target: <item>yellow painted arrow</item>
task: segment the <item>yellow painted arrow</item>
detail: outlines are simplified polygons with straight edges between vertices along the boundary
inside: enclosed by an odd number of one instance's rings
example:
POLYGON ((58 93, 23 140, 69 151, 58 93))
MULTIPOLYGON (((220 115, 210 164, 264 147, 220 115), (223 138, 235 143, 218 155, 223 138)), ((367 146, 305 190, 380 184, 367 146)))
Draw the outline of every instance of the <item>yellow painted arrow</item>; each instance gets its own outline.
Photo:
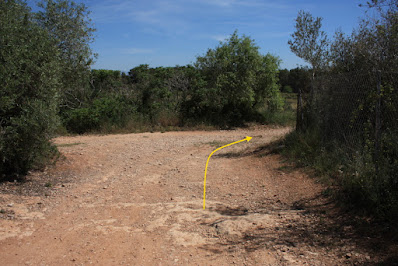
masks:
POLYGON ((206 190, 206 181, 207 169, 209 161, 212 155, 219 150, 223 149, 224 148, 241 142, 245 141, 249 142, 252 138, 253 137, 246 136, 246 138, 229 144, 223 146, 218 148, 211 153, 208 158, 206 164, 204 178, 204 184, 203 201, 203 211, 205 208, 206 190))

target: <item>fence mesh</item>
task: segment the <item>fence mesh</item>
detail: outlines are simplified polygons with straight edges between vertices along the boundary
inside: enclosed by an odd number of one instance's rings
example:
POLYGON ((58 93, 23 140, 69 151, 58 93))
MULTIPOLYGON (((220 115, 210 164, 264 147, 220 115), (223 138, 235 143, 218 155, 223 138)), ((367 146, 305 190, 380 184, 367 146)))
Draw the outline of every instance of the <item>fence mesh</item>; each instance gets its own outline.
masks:
POLYGON ((301 105, 298 109, 298 129, 305 130, 309 128, 315 128, 319 130, 321 135, 321 141, 325 144, 332 143, 342 145, 348 151, 357 152, 365 149, 373 155, 373 162, 377 165, 382 159, 395 164, 398 157, 398 73, 375 71, 370 73, 354 72, 339 74, 325 74, 314 79, 310 92, 302 95, 301 105))

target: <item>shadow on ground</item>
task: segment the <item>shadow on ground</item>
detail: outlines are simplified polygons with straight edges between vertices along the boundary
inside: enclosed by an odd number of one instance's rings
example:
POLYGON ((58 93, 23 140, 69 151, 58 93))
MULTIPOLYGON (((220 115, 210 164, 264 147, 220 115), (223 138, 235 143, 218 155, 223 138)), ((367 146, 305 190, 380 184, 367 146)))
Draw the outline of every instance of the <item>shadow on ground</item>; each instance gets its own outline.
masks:
POLYGON ((234 208, 223 205, 218 205, 215 207, 210 207, 209 209, 210 211, 214 211, 222 215, 229 216, 242 216, 247 215, 248 211, 248 209, 244 207, 236 207, 234 208))
POLYGON ((242 152, 243 151, 231 152, 224 152, 219 154, 215 154, 214 157, 225 158, 241 158, 250 156, 254 156, 261 157, 269 155, 278 153, 284 146, 279 142, 273 142, 253 149, 249 149, 242 152))
MULTIPOLYGON (((321 194, 315 197, 295 202, 290 205, 278 204, 279 208, 270 208, 270 202, 265 202, 255 208, 249 209, 242 207, 232 208, 225 206, 217 206, 211 210, 226 216, 241 216, 253 213, 266 213, 281 216, 290 212, 297 213, 299 218, 282 218, 276 227, 259 227, 243 232, 240 237, 221 236, 218 244, 205 246, 202 248, 216 254, 229 253, 237 247, 243 248, 248 253, 263 249, 274 250, 280 250, 294 254, 298 257, 305 256, 308 252, 317 256, 323 256, 330 253, 345 263, 359 265, 398 265, 398 257, 394 251, 397 246, 397 240, 390 235, 388 228, 381 229, 384 225, 372 223, 369 219, 354 216, 349 213, 339 210, 335 203, 326 199, 321 194)), ((212 223, 207 226, 216 226, 216 223, 212 223)), ((226 217, 221 222, 231 218, 226 217)))

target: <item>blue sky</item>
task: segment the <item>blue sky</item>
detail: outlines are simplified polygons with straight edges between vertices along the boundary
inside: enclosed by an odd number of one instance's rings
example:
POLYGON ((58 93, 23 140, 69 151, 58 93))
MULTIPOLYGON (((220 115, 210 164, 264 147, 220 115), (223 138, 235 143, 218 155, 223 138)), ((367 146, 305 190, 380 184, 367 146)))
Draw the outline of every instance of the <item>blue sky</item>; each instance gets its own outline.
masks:
POLYGON ((290 35, 294 30, 294 21, 300 9, 311 12, 314 16, 324 17, 323 28, 331 37, 336 29, 340 28, 347 33, 351 33, 352 29, 358 25, 359 19, 364 13, 364 9, 357 6, 365 0, 336 0, 332 1, 310 0, 283 0, 279 1, 263 0, 148 0, 144 1, 132 0, 76 0, 86 4, 92 13, 91 17, 97 30, 96 39, 92 46, 93 50, 99 55, 93 68, 111 69, 126 71, 141 64, 148 64, 152 67, 165 66, 186 65, 195 61, 196 56, 204 54, 208 48, 215 48, 223 40, 233 33, 236 28, 239 34, 244 34, 254 39, 262 54, 271 53, 278 56, 282 60, 281 68, 291 68, 306 64, 291 52, 287 43, 290 35))

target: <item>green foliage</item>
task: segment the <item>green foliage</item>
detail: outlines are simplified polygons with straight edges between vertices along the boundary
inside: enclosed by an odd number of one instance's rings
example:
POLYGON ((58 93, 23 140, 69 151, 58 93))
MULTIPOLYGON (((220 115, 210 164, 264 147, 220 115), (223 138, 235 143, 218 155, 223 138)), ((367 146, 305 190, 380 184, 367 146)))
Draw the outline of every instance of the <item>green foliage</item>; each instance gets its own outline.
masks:
POLYGON ((91 70, 90 88, 85 94, 77 97, 79 104, 73 108, 65 109, 61 112, 66 129, 71 132, 78 133, 119 129, 124 126, 135 131, 139 128, 145 128, 170 127, 208 123, 224 126, 241 124, 246 121, 261 120, 260 109, 267 108, 267 112, 271 114, 282 111, 284 107, 284 100, 280 94, 277 82, 279 59, 269 54, 263 56, 259 53, 258 48, 250 38, 244 36, 240 38, 235 32, 229 40, 215 49, 210 49, 205 57, 199 57, 195 66, 158 67, 152 68, 145 64, 140 65, 130 70, 127 74, 109 70, 91 70), (105 99, 111 100, 108 104, 105 99))
POLYGON ((398 68, 398 56, 397 58, 398 49, 396 44, 398 41, 398 6, 395 0, 387 0, 383 1, 371 1, 367 3, 369 7, 373 9, 375 18, 373 19, 363 19, 359 27, 348 37, 340 31, 336 32, 334 41, 331 46, 331 50, 332 68, 334 72, 340 73, 354 70, 369 73, 375 70, 386 71, 396 71, 398 68))
POLYGON ((253 40, 245 36, 239 37, 236 31, 226 41, 214 49, 209 49, 205 56, 198 56, 195 66, 200 72, 203 77, 202 87, 197 89, 193 97, 198 100, 196 104, 193 108, 201 111, 207 119, 217 124, 237 125, 249 120, 255 111, 255 107, 267 100, 269 108, 275 111, 282 107, 282 103, 278 97, 279 90, 276 84, 279 61, 277 58, 271 55, 262 56, 259 52, 259 47, 255 45, 253 40))
MULTIPOLYGON (((317 171, 317 173, 329 177, 329 182, 340 188, 335 195, 345 205, 378 218, 394 222, 398 221, 398 183, 397 179, 398 163, 398 129, 397 116, 398 96, 396 72, 398 65, 397 55, 398 27, 398 6, 396 0, 375 1, 367 2, 368 7, 374 9, 373 18, 367 17, 349 37, 340 32, 336 32, 334 40, 330 46, 330 51, 325 51, 324 55, 329 54, 330 64, 323 70, 322 77, 313 80, 314 96, 311 108, 304 108, 305 131, 291 133, 285 140, 285 154, 304 166, 309 166, 317 171), (381 122, 378 124, 376 117, 380 117, 381 122), (376 92, 379 87, 380 93, 376 92)), ((300 23, 310 26, 315 22, 311 19, 302 21, 309 15, 301 14, 300 23)), ((298 26, 296 33, 305 32, 298 26)))
POLYGON ((59 51, 58 56, 61 67, 61 111, 81 107, 81 104, 90 98, 91 94, 89 89, 90 67, 93 62, 93 54, 89 45, 93 40, 93 34, 95 30, 89 17, 90 13, 84 4, 68 0, 42 0, 37 4, 41 9, 35 14, 35 18, 38 24, 49 33, 59 51))
MULTIPOLYGON (((315 130, 310 130, 302 133, 294 132, 290 133, 284 140, 285 149, 281 152, 286 156, 294 160, 299 166, 310 167, 316 171, 317 175, 321 176, 325 182, 335 188, 338 187, 341 189, 334 191, 333 195, 337 198, 347 207, 351 208, 355 207, 359 211, 368 214, 372 214, 380 219, 385 219, 391 221, 397 221, 398 217, 398 189, 396 177, 396 173, 398 170, 397 157, 390 157, 383 156, 376 169, 373 160, 372 151, 365 147, 359 145, 355 153, 352 153, 337 143, 330 143, 326 146, 321 140, 320 132, 315 130)), ((394 147, 391 147, 394 152, 398 151, 398 146, 395 141, 394 147)))
POLYGON ((282 89, 281 91, 285 93, 292 93, 293 92, 293 88, 289 85, 285 85, 282 89))
POLYGON ((49 34, 32 21, 32 13, 23 1, 1 1, 0 6, 0 74, 1 78, 0 85, 0 179, 17 177, 26 174, 30 168, 40 166, 57 150, 50 144, 50 139, 58 121, 57 117, 58 105, 58 93, 60 65, 57 57, 58 53, 53 40, 49 34))
POLYGON ((300 10, 296 19, 296 23, 295 25, 296 31, 291 35, 292 39, 288 41, 291 51, 301 58, 312 65, 313 71, 315 71, 327 65, 328 61, 328 49, 329 43, 325 32, 321 30, 322 22, 322 18, 319 17, 315 18, 308 12, 300 10))
POLYGON ((148 117, 152 124, 156 124, 160 113, 174 111, 176 111, 176 107, 178 103, 178 95, 179 89, 177 83, 176 85, 177 79, 175 82, 171 82, 178 69, 176 68, 167 67, 149 68, 149 65, 141 65, 134 68, 129 71, 129 77, 136 95, 135 96, 137 100, 137 110, 141 113, 148 117), (173 99, 173 93, 177 93, 176 94, 173 99))
POLYGON ((281 89, 285 88, 284 87, 289 85, 290 87, 289 81, 289 77, 290 71, 287 69, 280 69, 278 73, 278 84, 279 84, 281 89))
POLYGON ((123 128, 132 116, 134 112, 134 110, 130 104, 123 99, 117 96, 109 95, 106 97, 95 99, 89 106, 82 108, 74 109, 68 112, 64 122, 68 131, 80 134, 93 131, 99 131, 104 128, 111 126, 119 128, 123 128))
POLYGON ((100 70, 93 69, 92 71, 91 69, 91 80, 90 82, 95 94, 92 96, 96 96, 98 93, 109 92, 113 92, 118 90, 124 86, 121 75, 121 71, 100 69, 100 70))
POLYGON ((290 70, 284 69, 283 69, 279 71, 279 80, 278 82, 280 86, 282 92, 288 93, 291 92, 298 93, 300 89, 302 93, 308 92, 310 87, 311 81, 311 69, 304 67, 298 67, 290 70))

